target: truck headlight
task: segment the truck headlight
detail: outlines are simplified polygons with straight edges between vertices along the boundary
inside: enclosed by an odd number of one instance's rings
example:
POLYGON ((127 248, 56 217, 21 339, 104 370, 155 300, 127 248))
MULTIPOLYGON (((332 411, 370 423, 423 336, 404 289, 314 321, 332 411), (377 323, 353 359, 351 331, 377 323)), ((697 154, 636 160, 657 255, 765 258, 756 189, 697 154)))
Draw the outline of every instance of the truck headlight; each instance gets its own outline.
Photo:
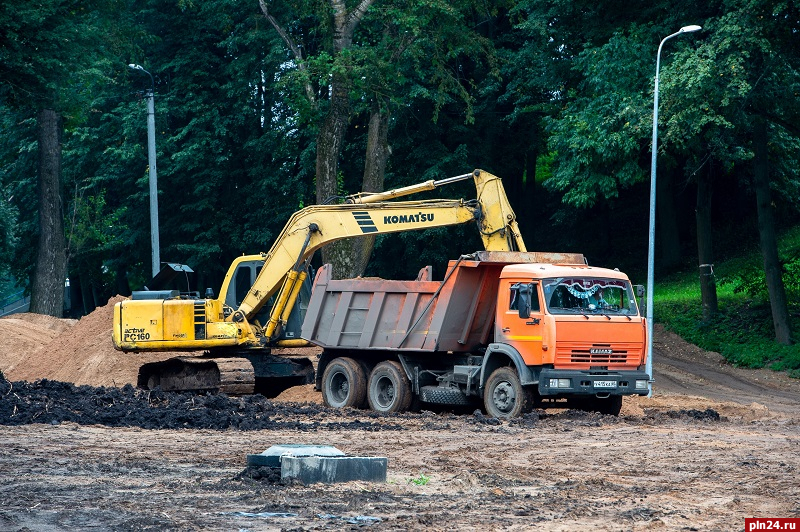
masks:
POLYGON ((646 380, 636 380, 635 384, 635 388, 638 390, 646 390, 648 387, 648 381, 646 380))
POLYGON ((571 388, 571 379, 558 379, 551 378, 549 381, 549 388, 571 388))

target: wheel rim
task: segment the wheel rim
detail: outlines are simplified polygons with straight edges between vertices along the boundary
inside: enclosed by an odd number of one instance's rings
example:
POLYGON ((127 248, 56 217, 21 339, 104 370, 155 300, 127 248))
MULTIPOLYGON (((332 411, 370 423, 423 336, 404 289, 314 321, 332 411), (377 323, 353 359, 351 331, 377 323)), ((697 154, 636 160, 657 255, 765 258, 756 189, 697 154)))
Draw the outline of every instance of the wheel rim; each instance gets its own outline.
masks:
POLYGON ((342 403, 346 401, 350 392, 350 384, 346 375, 342 372, 337 371, 331 376, 329 389, 332 397, 337 403, 342 403))
POLYGON ((395 397, 395 389, 393 381, 389 378, 384 376, 375 381, 375 402, 382 408, 387 408, 391 406, 395 397))
POLYGON ((504 381, 497 384, 493 391, 492 397, 494 406, 502 413, 508 413, 513 409, 516 399, 516 394, 512 385, 508 381, 504 381))

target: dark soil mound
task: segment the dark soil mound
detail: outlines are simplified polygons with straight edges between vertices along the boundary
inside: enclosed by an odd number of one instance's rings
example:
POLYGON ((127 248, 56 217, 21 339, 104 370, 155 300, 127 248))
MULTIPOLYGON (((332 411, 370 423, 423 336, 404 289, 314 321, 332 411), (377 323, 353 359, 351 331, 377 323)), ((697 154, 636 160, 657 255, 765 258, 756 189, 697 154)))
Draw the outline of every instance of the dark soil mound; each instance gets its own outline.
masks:
POLYGON ((274 403, 260 395, 231 398, 222 394, 197 394, 139 390, 130 385, 121 388, 80 386, 51 380, 10 382, 0 374, 0 425, 20 425, 32 423, 50 423, 73 422, 86 425, 94 424, 115 427, 139 427, 147 429, 178 429, 182 428, 219 430, 232 429, 244 430, 289 429, 304 431, 319 429, 372 431, 383 430, 401 430, 400 425, 355 419, 340 421, 342 413, 317 405, 301 405, 289 403, 274 403))

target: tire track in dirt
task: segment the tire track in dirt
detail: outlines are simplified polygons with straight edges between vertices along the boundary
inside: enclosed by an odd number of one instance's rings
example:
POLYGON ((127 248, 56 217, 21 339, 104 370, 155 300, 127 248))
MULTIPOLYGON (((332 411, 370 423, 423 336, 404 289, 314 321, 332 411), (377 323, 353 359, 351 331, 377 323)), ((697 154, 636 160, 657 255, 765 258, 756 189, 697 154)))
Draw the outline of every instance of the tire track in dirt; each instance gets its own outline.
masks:
POLYGON ((744 404, 759 403, 776 412, 793 413, 800 412, 800 380, 791 378, 784 373, 763 369, 752 369, 738 368, 731 365, 718 353, 703 350, 682 340, 675 334, 665 330, 657 324, 654 345, 654 395, 663 392, 699 396, 718 401, 744 404))

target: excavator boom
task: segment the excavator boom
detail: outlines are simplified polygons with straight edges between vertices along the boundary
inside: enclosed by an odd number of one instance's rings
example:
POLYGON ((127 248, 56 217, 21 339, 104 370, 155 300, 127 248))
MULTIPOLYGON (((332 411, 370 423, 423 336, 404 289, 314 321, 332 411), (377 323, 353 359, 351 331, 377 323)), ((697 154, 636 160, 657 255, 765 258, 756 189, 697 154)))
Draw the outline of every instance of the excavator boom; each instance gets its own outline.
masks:
MULTIPOLYGON (((461 224, 473 221, 477 223, 486 251, 527 251, 517 225, 516 218, 506 195, 500 178, 481 170, 475 172, 438 181, 431 181, 383 193, 361 194, 349 198, 350 203, 338 205, 318 205, 305 208, 293 215, 272 247, 265 257, 265 262, 260 274, 235 314, 240 319, 250 320, 279 288, 284 285, 289 271, 295 270, 317 250, 324 245, 340 239, 371 234, 382 234, 461 224), (470 177, 474 178, 478 197, 473 203, 460 200, 439 200, 392 202, 387 200, 453 183, 470 177)), ((221 290, 225 293, 232 278, 230 271, 221 290)))

